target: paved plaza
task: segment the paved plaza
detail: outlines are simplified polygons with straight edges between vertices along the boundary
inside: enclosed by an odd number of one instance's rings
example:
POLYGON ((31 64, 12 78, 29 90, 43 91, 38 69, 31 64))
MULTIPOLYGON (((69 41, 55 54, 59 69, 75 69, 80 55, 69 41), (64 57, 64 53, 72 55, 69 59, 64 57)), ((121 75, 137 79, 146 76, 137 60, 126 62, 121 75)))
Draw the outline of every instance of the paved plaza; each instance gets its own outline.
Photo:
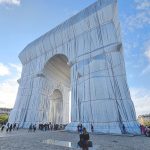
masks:
MULTIPOLYGON (((7 132, 0 133, 0 150, 63 150, 80 149, 75 146, 69 148, 69 145, 65 144, 67 145, 60 146, 62 142, 60 141, 67 141, 72 142, 72 145, 76 145, 76 144, 79 140, 79 135, 76 133, 71 133, 60 131, 43 131, 29 132, 26 130, 21 130, 17 131, 14 131, 10 133, 5 133, 7 132), (58 142, 53 143, 51 140, 55 141, 56 140, 58 142), (46 142, 50 140, 52 142, 46 142)), ((95 147, 90 150, 149 150, 150 148, 150 138, 142 136, 125 136, 109 135, 97 135, 93 134, 89 136, 91 137, 90 138, 93 142, 94 146, 95 147)))

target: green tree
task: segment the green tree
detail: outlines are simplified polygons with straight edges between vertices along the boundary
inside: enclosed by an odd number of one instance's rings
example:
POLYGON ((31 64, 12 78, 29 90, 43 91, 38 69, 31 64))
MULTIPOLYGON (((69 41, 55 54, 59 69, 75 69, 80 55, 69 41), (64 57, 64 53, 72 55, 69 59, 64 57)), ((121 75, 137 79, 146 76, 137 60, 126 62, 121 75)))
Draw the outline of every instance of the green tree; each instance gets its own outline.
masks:
POLYGON ((5 123, 8 121, 8 115, 6 114, 1 114, 0 117, 0 124, 5 123))

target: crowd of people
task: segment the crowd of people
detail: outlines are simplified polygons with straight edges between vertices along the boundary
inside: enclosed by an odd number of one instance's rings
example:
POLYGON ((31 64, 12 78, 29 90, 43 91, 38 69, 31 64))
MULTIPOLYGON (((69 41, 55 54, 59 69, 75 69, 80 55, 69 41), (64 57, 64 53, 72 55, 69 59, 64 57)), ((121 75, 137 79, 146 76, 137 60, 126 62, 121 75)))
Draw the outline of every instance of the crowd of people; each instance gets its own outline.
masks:
POLYGON ((39 124, 39 130, 43 131, 52 130, 50 131, 55 130, 64 130, 66 126, 67 125, 59 124, 53 124, 50 122, 51 123, 39 124))
MULTIPOLYGON (((90 137, 88 132, 87 131, 85 127, 82 127, 84 126, 80 123, 79 125, 78 123, 77 130, 79 134, 80 141, 78 142, 78 146, 82 148, 82 150, 88 150, 88 148, 93 146, 92 141, 90 141, 90 137)), ((148 126, 140 125, 141 133, 143 135, 150 137, 150 126, 148 126)), ((122 126, 122 131, 123 129, 122 133, 125 134, 127 133, 125 127, 124 123, 122 126)), ((94 130, 94 128, 92 124, 91 125, 91 132, 95 131, 94 130)))
POLYGON ((148 126, 140 125, 141 133, 143 135, 150 137, 150 126, 148 126))
MULTIPOLYGON (((38 129, 42 131, 48 131, 51 130, 49 131, 56 130, 64 130, 66 125, 60 124, 52 124, 51 122, 49 123, 43 123, 45 124, 40 123, 38 126, 38 129)), ((37 128, 36 126, 38 125, 34 124, 31 123, 29 126, 29 127, 28 131, 31 132, 29 131, 34 131, 35 132, 37 128)))
MULTIPOLYGON (((80 147, 84 150, 88 150, 89 147, 92 147, 92 142, 90 141, 90 137, 88 132, 87 131, 85 127, 83 127, 82 123, 79 123, 77 126, 77 132, 78 130, 80 141, 79 139, 78 146, 80 147)), ((66 126, 67 125, 59 124, 53 124, 50 122, 51 123, 38 124, 38 126, 39 130, 43 131, 52 130, 50 131, 55 130, 64 130, 66 126)), ((5 129, 7 131, 5 132, 10 132, 16 130, 20 129, 19 128, 19 124, 17 123, 9 124, 11 123, 6 123, 1 126, 1 131, 2 133, 5 129)), ((149 136, 150 138, 150 126, 148 126, 140 125, 141 133, 143 135, 149 136)), ((29 126, 28 132, 34 131, 35 132, 37 128, 37 125, 31 123, 29 126)), ((92 124, 91 125, 91 132, 94 132, 94 128, 92 124)), ((124 132, 125 131, 125 127, 123 127, 124 132)))
MULTIPOLYGON (((52 130, 50 131, 55 130, 64 130, 66 126, 67 125, 61 124, 53 124, 50 122, 51 123, 38 124, 38 129, 42 131, 45 131, 52 130)), ((17 123, 9 124, 11 123, 5 123, 7 124, 2 124, 1 128, 0 129, 2 133, 5 129, 7 131, 5 132, 10 132, 16 130, 20 129, 19 128, 19 124, 17 123)), ((32 123, 29 125, 28 132, 34 131, 34 133, 37 129, 37 125, 36 124, 32 124, 32 123)))
POLYGON ((32 124, 32 122, 29 127, 28 133, 29 131, 30 133, 33 129, 34 133, 36 130, 36 124, 32 124))
MULTIPOLYGON (((77 129, 78 133, 82 133, 83 129, 83 127, 82 123, 79 123, 77 127, 77 129)), ((91 125, 91 132, 94 132, 94 128, 92 124, 91 125)))
POLYGON ((1 132, 3 132, 6 128, 6 132, 12 132, 10 131, 14 130, 12 131, 17 130, 19 129, 19 124, 15 123, 14 124, 6 123, 8 124, 3 124, 1 128, 1 132))
MULTIPOLYGON (((78 142, 78 146, 79 146, 84 150, 88 150, 88 147, 92 147, 92 142, 90 140, 89 134, 86 129, 82 124, 80 124, 77 126, 77 130, 79 134, 80 141, 78 142)), ((66 125, 60 124, 53 124, 50 122, 51 123, 39 124, 38 126, 39 130, 43 131, 52 130, 50 131, 55 130, 61 130, 65 129, 66 125)), ((16 130, 20 129, 19 128, 19 124, 17 123, 12 124, 8 123, 7 124, 3 124, 1 128, 1 132, 4 132, 2 131, 6 130, 6 132, 10 132, 16 130)), ((29 125, 28 132, 33 132, 31 131, 35 132, 37 128, 37 125, 35 124, 30 123, 32 124, 29 125)), ((93 133, 94 129, 92 123, 91 126, 91 130, 93 133)))

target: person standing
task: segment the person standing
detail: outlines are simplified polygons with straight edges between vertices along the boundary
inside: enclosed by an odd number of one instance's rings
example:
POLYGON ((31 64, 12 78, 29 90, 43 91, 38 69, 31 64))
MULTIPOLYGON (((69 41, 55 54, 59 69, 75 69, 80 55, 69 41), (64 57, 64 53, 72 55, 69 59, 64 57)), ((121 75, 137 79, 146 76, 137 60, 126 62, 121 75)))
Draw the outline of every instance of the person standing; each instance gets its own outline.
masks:
POLYGON ((10 133, 13 128, 13 125, 11 124, 9 128, 10 133))
POLYGON ((4 130, 5 126, 6 125, 2 125, 1 130, 2 132, 4 130))
POLYGON ((126 134, 126 129, 124 124, 122 124, 123 135, 124 134, 126 134))
POLYGON ((82 134, 83 128, 82 124, 80 124, 80 134, 82 134))
POLYGON ((8 123, 7 122, 7 127, 6 131, 7 133, 10 127, 10 124, 8 123))
POLYGON ((53 124, 51 124, 50 126, 51 132, 53 129, 53 124))
POLYGON ((17 129, 18 131, 19 128, 19 124, 18 122, 17 129))
POLYGON ((94 128, 92 124, 91 125, 91 132, 94 132, 94 128))
POLYGON ((33 125, 33 130, 35 133, 36 129, 36 125, 37 124, 33 125))
POLYGON ((84 133, 80 134, 80 142, 79 140, 78 144, 82 149, 83 150, 88 150, 88 146, 89 138, 90 140, 89 134, 86 129, 87 128, 83 128, 83 132, 84 133))
POLYGON ((13 131, 14 131, 16 127, 16 123, 14 123, 13 126, 13 131))

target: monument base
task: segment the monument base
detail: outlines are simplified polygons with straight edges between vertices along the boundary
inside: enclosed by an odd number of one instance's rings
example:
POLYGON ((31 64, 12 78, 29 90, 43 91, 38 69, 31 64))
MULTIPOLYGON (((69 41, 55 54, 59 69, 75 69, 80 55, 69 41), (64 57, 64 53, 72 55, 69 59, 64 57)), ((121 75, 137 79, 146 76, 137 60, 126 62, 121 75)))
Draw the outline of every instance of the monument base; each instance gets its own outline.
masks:
MULTIPOLYGON (((98 133, 111 134, 127 134, 140 135, 141 133, 140 134, 140 129, 138 123, 135 121, 131 121, 133 122, 123 122, 123 123, 125 127, 125 131, 123 131, 122 126, 119 122, 103 123, 92 123, 92 124, 94 128, 94 133, 98 133)), ((77 127, 80 122, 72 122, 66 126, 65 130, 68 131, 76 132, 77 131, 77 127)), ((91 123, 82 123, 83 127, 85 127, 86 128, 88 132, 92 132, 91 129, 91 123)))

